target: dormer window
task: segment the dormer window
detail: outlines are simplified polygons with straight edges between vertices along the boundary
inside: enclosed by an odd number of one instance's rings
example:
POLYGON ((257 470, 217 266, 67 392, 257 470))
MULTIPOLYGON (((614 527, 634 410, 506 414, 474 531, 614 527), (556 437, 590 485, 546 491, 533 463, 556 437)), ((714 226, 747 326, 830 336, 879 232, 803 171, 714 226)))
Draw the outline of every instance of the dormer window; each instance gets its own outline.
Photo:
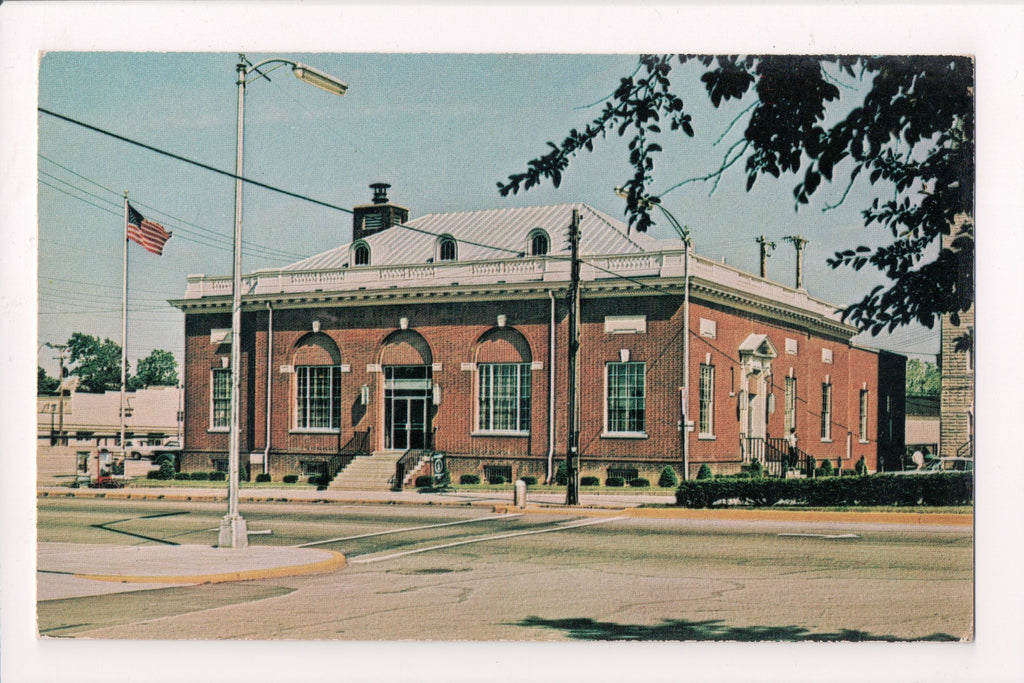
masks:
POLYGON ((443 262, 446 261, 453 261, 457 260, 457 248, 456 241, 451 236, 444 236, 440 238, 438 245, 438 260, 443 262))
POLYGON ((548 235, 542 230, 539 229, 532 232, 530 236, 530 256, 545 256, 549 251, 550 245, 548 235))
POLYGON ((353 252, 353 262, 355 266, 362 266, 369 265, 370 261, 370 251, 369 247, 366 243, 360 242, 355 245, 353 252))

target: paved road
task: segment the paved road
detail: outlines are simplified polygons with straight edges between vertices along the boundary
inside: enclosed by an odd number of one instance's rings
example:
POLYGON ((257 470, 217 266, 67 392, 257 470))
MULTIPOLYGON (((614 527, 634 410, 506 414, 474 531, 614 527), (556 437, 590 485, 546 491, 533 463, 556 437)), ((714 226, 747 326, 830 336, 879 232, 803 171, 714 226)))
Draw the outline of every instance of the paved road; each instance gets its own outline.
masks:
MULTIPOLYGON (((39 625, 42 635, 60 637, 189 639, 206 638, 259 639, 460 640, 892 640, 915 639, 958 640, 972 633, 973 538, 969 527, 949 527, 627 518, 610 513, 598 518, 549 513, 498 515, 478 508, 320 504, 260 504, 245 507, 249 526, 252 544, 299 546, 344 552, 350 564, 333 573, 218 584, 169 587, 39 602, 39 625)), ((38 506, 40 543, 137 544, 213 544, 223 505, 199 503, 41 499, 38 506)))

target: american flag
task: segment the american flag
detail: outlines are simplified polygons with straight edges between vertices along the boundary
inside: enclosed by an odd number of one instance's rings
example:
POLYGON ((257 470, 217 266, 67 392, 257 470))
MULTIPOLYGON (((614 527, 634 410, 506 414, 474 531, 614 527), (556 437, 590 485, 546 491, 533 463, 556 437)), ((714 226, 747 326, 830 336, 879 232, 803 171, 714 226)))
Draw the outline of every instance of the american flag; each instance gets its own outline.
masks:
POLYGON ((140 213, 128 204, 128 215, 127 238, 139 244, 148 251, 157 255, 162 255, 163 246, 172 234, 164 229, 160 224, 144 218, 140 213))

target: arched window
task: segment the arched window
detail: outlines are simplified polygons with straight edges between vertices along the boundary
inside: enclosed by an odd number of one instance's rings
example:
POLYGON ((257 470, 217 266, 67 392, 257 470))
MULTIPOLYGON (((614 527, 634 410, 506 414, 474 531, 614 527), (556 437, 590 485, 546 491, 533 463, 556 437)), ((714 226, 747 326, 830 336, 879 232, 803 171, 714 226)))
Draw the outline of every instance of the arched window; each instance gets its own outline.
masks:
POLYGON ((353 255, 353 262, 355 266, 369 265, 370 261, 370 251, 369 246, 365 243, 360 242, 355 245, 353 255))
POLYGON ((531 233, 530 242, 530 254, 533 256, 543 256, 547 254, 549 250, 549 239, 547 234, 541 230, 537 230, 531 233))
POLYGON ((506 328, 497 328, 485 333, 478 341, 474 354, 478 379, 477 396, 477 431, 483 433, 503 433, 526 434, 530 432, 531 414, 531 351, 527 341, 519 331, 506 328))
POLYGON ((340 355, 337 345, 327 334, 313 333, 305 336, 298 341, 292 352, 292 359, 294 374, 294 429, 301 431, 336 431, 340 429, 341 415, 341 378, 340 355))
POLYGON ((439 242, 439 261, 453 261, 457 260, 457 249, 456 242, 451 236, 443 236, 439 242))

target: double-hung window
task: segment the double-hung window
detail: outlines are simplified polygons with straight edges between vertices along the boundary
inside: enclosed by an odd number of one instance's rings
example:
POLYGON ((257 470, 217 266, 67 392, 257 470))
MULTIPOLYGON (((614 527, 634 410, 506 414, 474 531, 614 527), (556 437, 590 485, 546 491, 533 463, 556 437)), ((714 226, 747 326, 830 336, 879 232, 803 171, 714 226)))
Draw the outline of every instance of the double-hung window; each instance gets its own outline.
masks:
POLYGON ((479 381, 479 391, 478 430, 484 432, 513 432, 528 433, 530 426, 531 363, 488 363, 478 365, 479 381))
POLYGON ((707 364, 701 364, 700 369, 699 402, 699 437, 714 437, 714 388, 715 366, 707 364))
POLYGON ((832 385, 826 382, 822 384, 821 426, 820 432, 822 441, 831 441, 831 425, 832 403, 832 385))
POLYGON ((341 370, 340 366, 297 366, 295 370, 296 376, 296 430, 312 430, 334 431, 340 429, 340 416, 341 398, 340 394, 341 370))
POLYGON ((646 364, 642 362, 607 363, 606 370, 607 423, 606 432, 612 434, 634 434, 641 435, 645 433, 645 376, 646 364))
POLYGON ((213 370, 211 374, 211 417, 210 428, 215 430, 230 429, 231 369, 218 368, 213 370))

